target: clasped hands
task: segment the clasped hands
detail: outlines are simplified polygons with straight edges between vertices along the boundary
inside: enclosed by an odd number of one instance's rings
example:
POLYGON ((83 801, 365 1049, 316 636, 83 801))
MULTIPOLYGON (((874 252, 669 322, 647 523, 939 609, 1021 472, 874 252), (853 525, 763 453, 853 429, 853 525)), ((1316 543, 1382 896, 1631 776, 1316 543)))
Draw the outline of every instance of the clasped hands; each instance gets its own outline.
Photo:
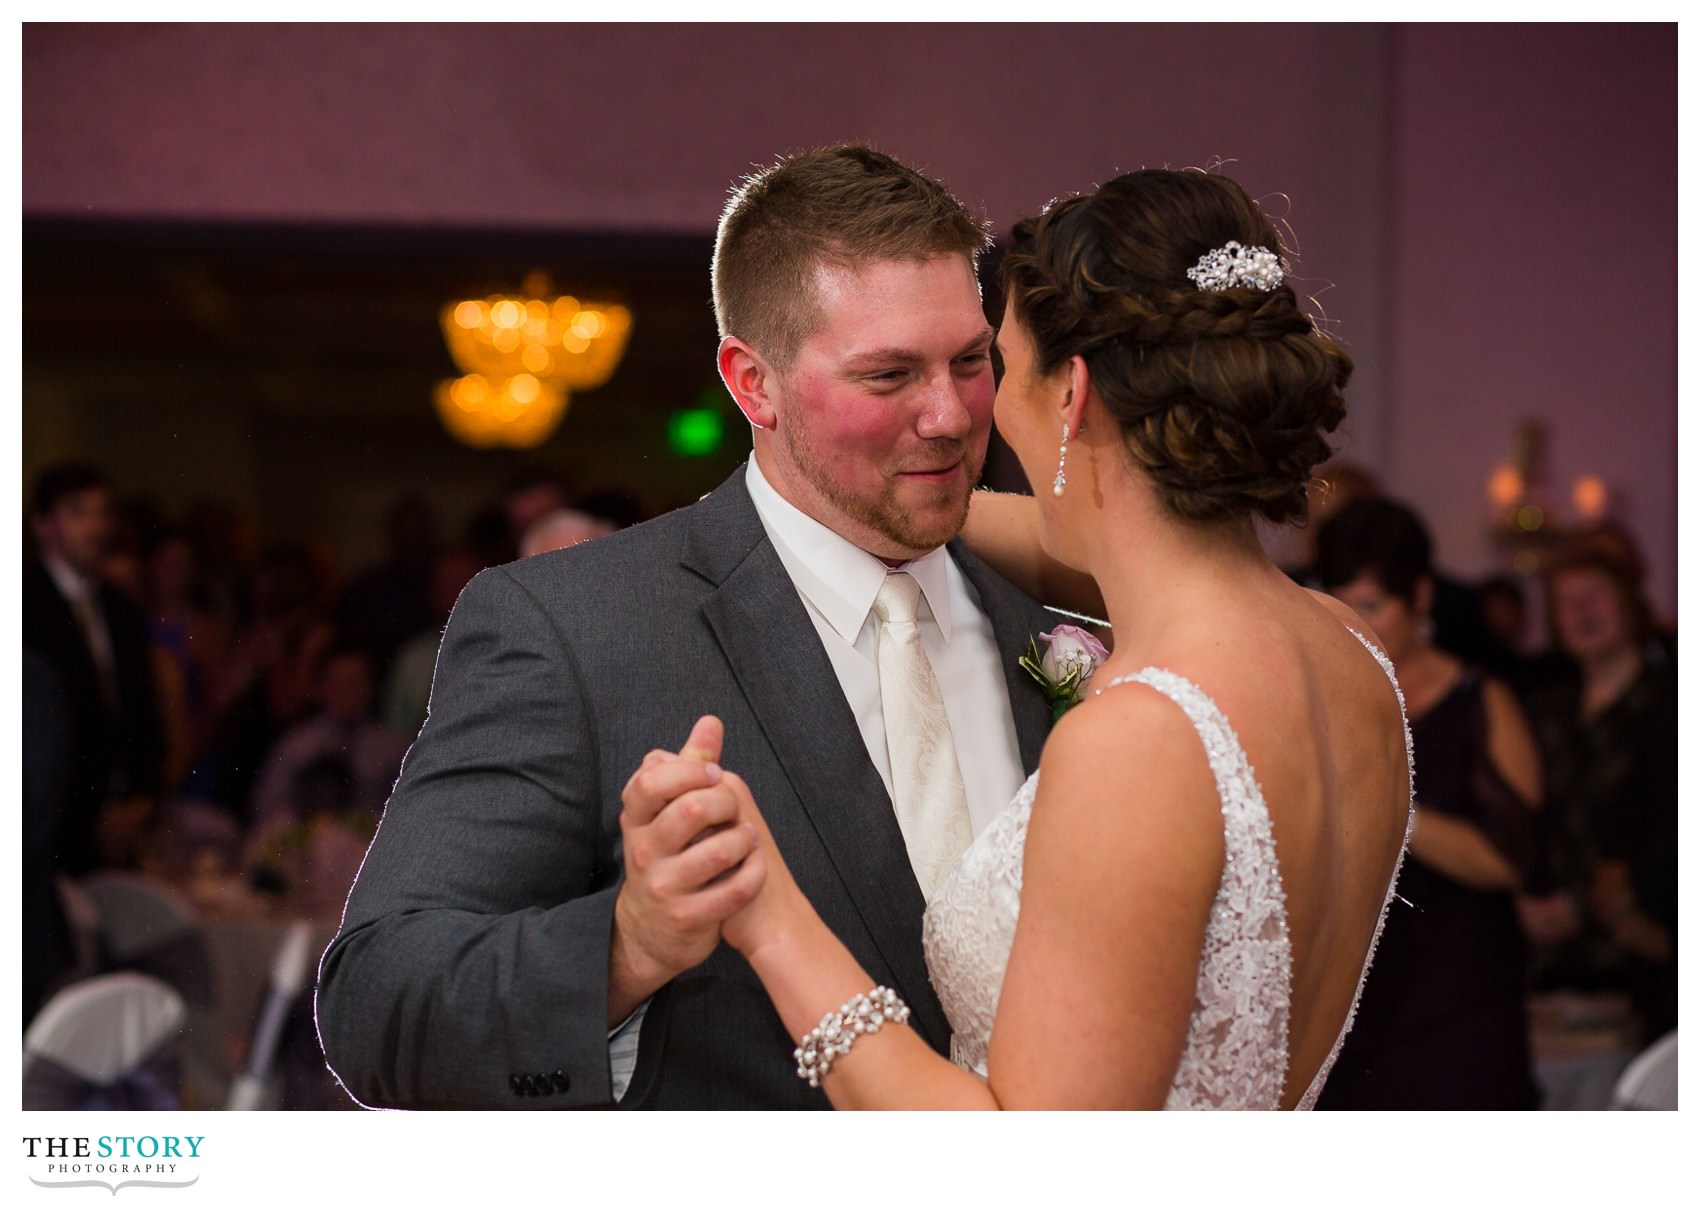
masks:
POLYGON ((610 1023, 616 1023, 672 977, 703 962, 722 939, 747 955, 781 929, 787 897, 797 890, 743 778, 718 766, 725 730, 718 717, 700 717, 680 752, 651 751, 623 789, 620 822, 626 876, 615 903, 610 972, 610 1023))

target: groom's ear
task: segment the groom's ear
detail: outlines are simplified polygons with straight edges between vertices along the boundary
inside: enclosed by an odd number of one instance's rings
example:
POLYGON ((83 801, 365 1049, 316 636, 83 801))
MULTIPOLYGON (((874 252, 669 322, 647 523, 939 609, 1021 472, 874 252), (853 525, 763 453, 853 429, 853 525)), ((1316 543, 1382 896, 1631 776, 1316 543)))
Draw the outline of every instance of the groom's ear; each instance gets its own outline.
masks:
POLYGON ((771 429, 777 420, 770 389, 774 376, 773 371, 757 352, 744 341, 734 336, 723 337, 718 350, 717 363, 722 380, 740 410, 757 429, 771 429))

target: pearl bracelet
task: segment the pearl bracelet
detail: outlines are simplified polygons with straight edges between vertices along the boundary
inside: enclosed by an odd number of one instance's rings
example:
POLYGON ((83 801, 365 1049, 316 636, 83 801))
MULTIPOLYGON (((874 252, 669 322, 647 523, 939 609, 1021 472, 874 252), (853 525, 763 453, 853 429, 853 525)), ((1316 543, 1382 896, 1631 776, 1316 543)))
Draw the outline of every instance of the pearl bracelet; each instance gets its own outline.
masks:
POLYGON ((803 1036, 794 1054, 798 1063, 797 1076, 808 1081, 810 1087, 819 1087, 837 1058, 847 1055, 858 1036, 876 1034, 886 1022, 901 1024, 908 1022, 911 1010, 894 991, 882 985, 850 999, 838 1011, 825 1015, 818 1026, 803 1036))

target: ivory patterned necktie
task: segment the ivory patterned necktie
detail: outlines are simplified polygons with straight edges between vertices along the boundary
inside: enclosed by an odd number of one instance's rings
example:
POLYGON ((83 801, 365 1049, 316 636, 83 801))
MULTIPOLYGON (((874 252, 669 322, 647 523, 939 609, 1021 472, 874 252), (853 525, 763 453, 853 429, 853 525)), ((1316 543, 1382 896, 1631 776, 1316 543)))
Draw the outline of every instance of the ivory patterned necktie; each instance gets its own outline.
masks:
POLYGON ((961 773, 940 689, 922 645, 915 613, 921 589, 913 577, 902 572, 888 575, 873 604, 879 621, 877 658, 895 811, 920 888, 929 902, 937 885, 971 842, 971 827, 961 773))

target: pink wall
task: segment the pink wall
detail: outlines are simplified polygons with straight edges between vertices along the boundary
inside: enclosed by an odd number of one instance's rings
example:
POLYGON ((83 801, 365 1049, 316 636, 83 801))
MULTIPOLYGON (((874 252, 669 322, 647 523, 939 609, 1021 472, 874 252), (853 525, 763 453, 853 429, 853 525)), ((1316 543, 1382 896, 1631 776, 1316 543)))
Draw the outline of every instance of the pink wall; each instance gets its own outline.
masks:
POLYGON ((1232 159, 1227 170, 1290 219, 1303 252, 1302 276, 1359 362, 1346 453, 1378 470, 1435 520, 1444 561, 1460 572, 1484 571, 1479 486, 1519 415, 1553 418, 1555 471, 1583 465, 1632 490, 1630 516, 1658 562, 1660 599, 1674 605, 1674 437, 1675 31, 1666 27, 851 25, 24 26, 24 214, 31 215, 709 231, 731 181, 750 166, 803 146, 861 137, 939 176, 1002 227, 1060 194, 1132 167, 1232 159))
POLYGON ((1549 428, 1549 477, 1560 503, 1583 472, 1600 475, 1620 498, 1620 512, 1648 548, 1656 600, 1669 610, 1676 602, 1676 41, 1673 27, 1479 27, 1466 31, 1420 25, 1400 31, 1392 134, 1395 213, 1389 323, 1396 334, 1389 371, 1387 472, 1392 488, 1421 503, 1441 537, 1449 564, 1465 574, 1486 570, 1493 558, 1482 527, 1484 483, 1494 464, 1510 454, 1512 426, 1523 417, 1544 420, 1549 428))

